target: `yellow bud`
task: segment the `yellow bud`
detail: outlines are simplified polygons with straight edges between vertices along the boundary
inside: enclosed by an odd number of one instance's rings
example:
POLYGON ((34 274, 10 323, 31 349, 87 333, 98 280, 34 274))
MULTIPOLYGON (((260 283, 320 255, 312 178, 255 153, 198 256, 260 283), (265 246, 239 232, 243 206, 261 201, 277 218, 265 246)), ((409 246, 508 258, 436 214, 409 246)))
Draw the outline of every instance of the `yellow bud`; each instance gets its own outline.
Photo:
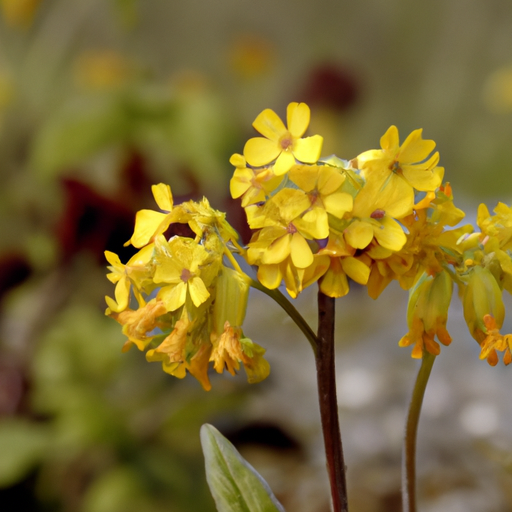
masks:
POLYGON ((502 326, 505 314, 505 310, 502 298, 502 292, 495 278, 489 269, 479 266, 475 266, 471 271, 467 285, 464 292, 463 302, 464 316, 470 332, 473 337, 480 343, 484 341, 487 335, 487 329, 484 319, 487 315, 491 315, 498 329, 502 326))

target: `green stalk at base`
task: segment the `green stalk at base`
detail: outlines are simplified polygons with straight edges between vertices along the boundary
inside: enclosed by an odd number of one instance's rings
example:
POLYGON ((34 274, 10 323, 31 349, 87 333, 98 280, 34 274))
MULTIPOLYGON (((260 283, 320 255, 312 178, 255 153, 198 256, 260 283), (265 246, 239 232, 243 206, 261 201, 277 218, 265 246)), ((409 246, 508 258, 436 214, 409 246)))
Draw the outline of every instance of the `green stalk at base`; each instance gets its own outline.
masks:
POLYGON ((416 446, 418 426, 423 399, 428 381, 436 356, 425 351, 423 357, 421 365, 416 379, 411 400, 409 406, 404 438, 402 465, 402 498, 403 512, 416 512, 416 446))

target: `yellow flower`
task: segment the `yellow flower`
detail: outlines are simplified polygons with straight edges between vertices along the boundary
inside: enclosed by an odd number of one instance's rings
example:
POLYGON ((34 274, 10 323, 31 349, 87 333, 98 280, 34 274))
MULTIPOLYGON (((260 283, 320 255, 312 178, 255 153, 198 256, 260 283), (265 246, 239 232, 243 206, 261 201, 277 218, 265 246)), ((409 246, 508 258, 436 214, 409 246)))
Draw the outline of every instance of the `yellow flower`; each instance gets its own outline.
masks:
POLYGON ((505 335, 501 335, 500 331, 501 325, 496 324, 496 320, 492 315, 488 315, 484 315, 483 321, 486 329, 486 336, 481 345, 481 350, 480 359, 487 359, 488 363, 493 366, 497 364, 498 360, 497 351, 505 351, 503 361, 506 366, 512 362, 512 334, 505 335))
POLYGON ((146 353, 146 359, 150 362, 161 361, 163 370, 167 373, 181 379, 185 377, 187 369, 200 383, 207 392, 212 388, 208 376, 208 367, 211 350, 211 344, 196 339, 196 346, 191 349, 188 345, 188 340, 193 331, 193 323, 188 319, 188 314, 185 309, 180 319, 176 322, 172 331, 157 348, 150 350, 146 353))
POLYGON ((155 254, 154 259, 156 267, 153 279, 155 283, 165 285, 159 291, 157 296, 165 305, 168 311, 174 311, 185 304, 188 296, 196 308, 208 299, 210 295, 206 285, 201 277, 201 267, 206 265, 210 256, 204 247, 191 239, 179 237, 174 237, 168 242, 161 236, 155 240, 155 254))
POLYGON ((435 335, 443 345, 449 345, 453 340, 446 329, 447 313, 452 294, 452 281, 447 271, 442 271, 433 277, 424 272, 410 291, 407 315, 409 331, 399 342, 399 346, 405 347, 413 344, 412 358, 421 358, 425 350, 434 355, 439 355, 441 346, 434 340, 435 335))
POLYGON ((391 195, 381 194, 373 187, 370 178, 355 197, 353 208, 349 216, 354 219, 342 230, 347 243, 355 249, 364 249, 369 246, 374 238, 383 247, 395 252, 400 250, 406 242, 406 236, 402 227, 393 218, 396 213, 394 208, 396 203, 391 195))
POLYGON ((313 252, 307 241, 326 238, 330 234, 326 210, 316 211, 308 210, 311 204, 306 194, 302 191, 295 189, 283 189, 276 194, 264 207, 253 210, 247 209, 249 223, 252 228, 262 227, 251 240, 247 254, 249 264, 280 264, 290 255, 294 267, 304 269, 313 263, 313 252))
POLYGON ((225 369, 234 376, 239 369, 242 361, 248 378, 248 383, 257 383, 264 379, 269 375, 270 367, 267 361, 263 359, 264 349, 247 338, 244 338, 240 328, 232 328, 227 320, 224 326, 224 331, 218 338, 214 336, 212 340, 213 344, 213 349, 209 360, 214 362, 214 368, 218 373, 222 373, 225 369))
POLYGON ((122 264, 117 254, 105 250, 105 257, 110 264, 109 269, 112 272, 106 276, 112 283, 116 284, 115 293, 115 301, 109 297, 105 297, 108 306, 107 315, 110 311, 115 312, 120 312, 124 310, 128 307, 130 294, 131 289, 140 306, 146 304, 140 292, 142 289, 148 295, 155 287, 152 282, 148 267, 152 255, 153 249, 152 244, 141 250, 130 259, 126 265, 122 264))
POLYGON ((353 205, 353 199, 350 194, 341 190, 345 177, 338 168, 325 165, 293 165, 289 172, 289 179, 307 194, 310 201, 312 210, 320 209, 339 218, 352 209, 353 205))
POLYGON ((250 166, 260 167, 266 165, 276 160, 274 167, 275 176, 283 175, 298 161, 306 163, 314 163, 319 159, 323 141, 322 137, 318 135, 302 138, 308 127, 310 119, 310 109, 305 103, 289 103, 287 110, 287 128, 273 110, 267 109, 258 115, 253 124, 254 128, 265 137, 250 138, 245 145, 243 153, 250 166))
POLYGON ((247 167, 245 159, 242 155, 235 154, 230 158, 230 163, 236 167, 234 174, 230 181, 230 191, 233 198, 237 198, 242 197, 241 203, 243 207, 265 201, 268 196, 276 189, 283 180, 283 176, 275 176, 273 169, 271 167, 257 168, 247 167))
POLYGON ((156 328, 161 326, 160 318, 167 313, 167 309, 161 300, 153 299, 136 311, 127 309, 119 313, 113 312, 108 314, 123 326, 123 332, 128 338, 123 348, 123 352, 129 350, 134 343, 139 350, 143 351, 155 336, 148 336, 147 333, 152 331, 156 328))
POLYGON ((435 141, 422 139, 422 129, 413 131, 400 147, 398 131, 395 126, 391 126, 381 139, 381 149, 365 151, 357 157, 357 164, 363 175, 382 196, 383 200, 390 205, 396 202, 393 213, 387 212, 395 218, 400 218, 411 213, 414 203, 414 189, 425 192, 433 191, 441 185, 444 169, 437 166, 439 159, 439 152, 429 156, 435 147, 435 141))

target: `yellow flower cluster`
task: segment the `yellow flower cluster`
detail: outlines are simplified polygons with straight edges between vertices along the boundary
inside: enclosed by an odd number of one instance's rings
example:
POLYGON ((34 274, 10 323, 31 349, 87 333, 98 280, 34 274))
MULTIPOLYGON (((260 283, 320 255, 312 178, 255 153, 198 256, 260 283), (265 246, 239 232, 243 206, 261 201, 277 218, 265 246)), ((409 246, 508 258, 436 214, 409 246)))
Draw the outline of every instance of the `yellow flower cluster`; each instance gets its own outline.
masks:
POLYGON ((397 127, 391 126, 381 138, 380 149, 367 150, 349 161, 333 156, 321 159, 322 136, 303 137, 309 125, 310 108, 302 103, 291 103, 287 109, 287 127, 271 109, 264 110, 252 125, 262 136, 249 139, 242 153, 233 155, 230 160, 235 169, 229 186, 233 197, 241 199, 253 237, 244 248, 223 214, 211 208, 206 199, 174 205, 169 185, 153 185, 153 194, 160 211, 142 210, 137 213, 131 244, 140 251, 124 265, 114 253, 105 253, 110 265, 109 280, 116 284, 115 299, 107 297, 107 314, 119 321, 127 338, 126 349, 134 345, 151 361, 161 361, 166 372, 182 379, 188 371, 210 390, 209 362, 219 374, 225 369, 233 375, 243 363, 249 382, 259 382, 269 375, 269 364, 263 359, 264 349, 244 336, 242 329, 250 286, 256 283, 241 270, 233 252, 257 269, 258 285, 273 291, 283 283, 292 298, 317 281, 321 292, 330 297, 342 297, 349 292, 349 279, 367 287, 369 295, 376 299, 391 281, 396 280, 410 292, 407 316, 409 331, 398 343, 402 346, 413 345, 412 356, 419 359, 426 351, 436 355, 441 351, 438 341, 447 346, 452 340, 445 326, 454 283, 458 287, 470 333, 481 345, 481 358, 495 366, 498 351, 504 352, 504 364, 512 362, 512 336, 499 333, 504 321, 503 288, 512 293, 512 209, 500 203, 492 216, 484 204, 478 209, 478 232, 470 225, 459 226, 465 214, 454 205, 451 185, 442 183, 444 173, 433 141, 422 138, 422 130, 415 130, 400 145, 397 127), (188 224, 194 236, 165 238, 166 231, 174 223, 188 224))
POLYGON ((164 371, 182 379, 188 370, 208 391, 211 387, 208 375, 209 362, 213 362, 215 370, 221 374, 225 368, 233 375, 242 362, 250 382, 259 382, 269 375, 269 365, 263 358, 264 350, 243 335, 242 325, 246 309, 250 279, 242 273, 227 248, 228 244, 242 251, 237 241, 237 234, 226 221, 224 214, 213 209, 205 198, 202 202, 189 201, 175 207, 169 185, 160 184, 153 186, 154 198, 161 211, 142 210, 137 213, 134 232, 129 242, 141 250, 124 265, 114 253, 106 252, 111 272, 107 277, 116 284, 115 299, 106 297, 108 307, 106 313, 120 323, 127 338, 124 351, 134 345, 146 354, 148 361, 161 361, 164 371), (175 236, 167 240, 164 234, 172 223, 188 224, 196 238, 175 236), (225 266, 223 259, 227 254, 238 270, 225 266), (133 303, 138 306, 132 310, 133 303))
POLYGON ((380 140, 380 149, 367 150, 348 162, 335 157, 319 158, 323 138, 317 136, 301 138, 307 130, 310 118, 309 107, 302 103, 291 103, 287 110, 287 127, 272 110, 264 110, 252 125, 264 136, 250 139, 244 147, 243 155, 236 154, 230 159, 235 169, 230 185, 232 197, 240 198, 253 232, 246 254, 248 263, 257 267, 258 280, 269 289, 277 288, 283 282, 290 296, 295 297, 306 287, 317 281, 322 292, 331 297, 342 297, 349 292, 349 279, 366 286, 371 297, 377 298, 392 280, 397 280, 403 288, 410 290, 408 317, 409 332, 399 341, 401 346, 413 345, 412 357, 420 358, 425 350, 433 354, 441 352, 437 340, 446 345, 452 341, 445 325, 454 282, 460 287, 467 322, 471 333, 482 346, 482 356, 492 364, 497 362, 496 350, 505 351, 505 363, 509 363, 512 336, 500 336, 504 312, 501 294, 503 287, 512 292, 512 263, 509 250, 512 233, 512 211, 504 205, 498 205, 495 218, 490 216, 484 205, 480 207, 478 221, 482 233, 474 233, 471 225, 458 226, 466 214, 454 206, 451 185, 442 183, 444 170, 440 165, 434 141, 423 139, 421 130, 415 130, 400 144, 397 127, 391 126, 380 140), (487 281, 486 293, 474 292, 481 289, 481 280, 487 281))

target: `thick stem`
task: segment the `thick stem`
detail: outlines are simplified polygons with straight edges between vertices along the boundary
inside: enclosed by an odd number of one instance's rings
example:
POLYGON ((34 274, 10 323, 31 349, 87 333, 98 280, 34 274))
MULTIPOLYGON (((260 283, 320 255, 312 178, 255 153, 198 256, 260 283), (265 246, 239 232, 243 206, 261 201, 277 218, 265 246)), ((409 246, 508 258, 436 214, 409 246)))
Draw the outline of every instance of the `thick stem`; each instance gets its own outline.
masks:
POLYGON ((348 507, 344 460, 339 423, 336 392, 335 369, 334 333, 335 321, 335 299, 329 297, 318 291, 318 347, 315 355, 316 359, 317 380, 321 420, 327 463, 334 512, 348 512, 348 507))
POLYGON ((416 454, 416 445, 418 426, 421 409, 425 391, 432 368, 436 356, 425 351, 423 357, 414 387, 412 397, 409 406, 404 438, 402 462, 402 496, 403 512, 416 512, 416 466, 415 462, 416 454))

